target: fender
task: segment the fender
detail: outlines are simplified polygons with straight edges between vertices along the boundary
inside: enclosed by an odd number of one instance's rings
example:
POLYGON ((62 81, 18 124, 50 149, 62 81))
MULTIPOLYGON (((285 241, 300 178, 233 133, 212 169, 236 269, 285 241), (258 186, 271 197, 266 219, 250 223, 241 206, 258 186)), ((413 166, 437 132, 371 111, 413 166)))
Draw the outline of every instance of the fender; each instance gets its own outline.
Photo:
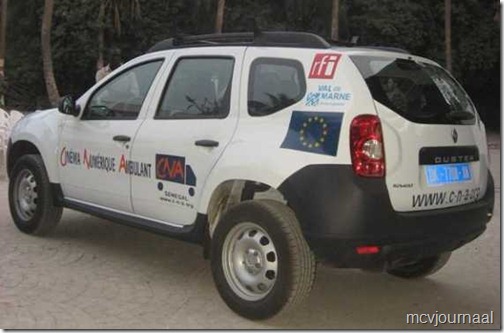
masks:
POLYGON ((197 211, 203 214, 207 214, 209 204, 213 194, 219 185, 227 181, 238 180, 252 181, 262 183, 276 189, 292 174, 307 164, 306 160, 296 158, 296 154, 286 150, 282 150, 273 144, 267 145, 262 145, 260 150, 252 144, 245 141, 241 140, 233 142, 228 146, 223 154, 211 171, 204 185, 200 199, 197 207, 197 211), (255 152, 253 154, 243 152, 255 152))
POLYGON ((11 132, 11 140, 14 147, 16 142, 25 141, 32 143, 40 152, 46 168, 49 179, 51 183, 59 183, 58 154, 59 139, 61 130, 66 116, 59 113, 57 109, 49 109, 51 110, 37 111, 22 118, 14 127, 11 132))
POLYGON ((283 176, 277 173, 264 173, 260 176, 250 170, 238 170, 235 168, 230 167, 228 168, 223 168, 216 172, 210 175, 205 186, 197 209, 200 214, 207 214, 210 201, 214 192, 218 186, 227 181, 236 180, 241 180, 259 182, 276 189, 282 182, 284 178, 283 176))

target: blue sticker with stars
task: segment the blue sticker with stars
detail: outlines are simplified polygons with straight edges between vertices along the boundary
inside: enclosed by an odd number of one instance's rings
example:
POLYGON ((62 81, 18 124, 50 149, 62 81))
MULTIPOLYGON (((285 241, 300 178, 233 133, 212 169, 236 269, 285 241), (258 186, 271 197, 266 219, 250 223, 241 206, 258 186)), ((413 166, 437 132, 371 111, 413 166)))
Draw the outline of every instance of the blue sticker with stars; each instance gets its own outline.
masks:
POLYGON ((293 111, 290 122, 288 132, 281 146, 283 148, 320 154, 327 155, 336 156, 343 114, 336 112, 311 112, 293 111))

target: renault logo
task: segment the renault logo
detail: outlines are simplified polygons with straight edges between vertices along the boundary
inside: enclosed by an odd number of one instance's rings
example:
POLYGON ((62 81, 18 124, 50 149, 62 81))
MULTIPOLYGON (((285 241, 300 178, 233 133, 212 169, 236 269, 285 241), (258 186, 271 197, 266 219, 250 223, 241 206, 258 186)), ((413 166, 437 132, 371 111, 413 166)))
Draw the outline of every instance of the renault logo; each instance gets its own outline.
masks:
POLYGON ((457 143, 458 139, 458 134, 456 130, 457 129, 453 129, 451 133, 452 138, 454 143, 457 143))

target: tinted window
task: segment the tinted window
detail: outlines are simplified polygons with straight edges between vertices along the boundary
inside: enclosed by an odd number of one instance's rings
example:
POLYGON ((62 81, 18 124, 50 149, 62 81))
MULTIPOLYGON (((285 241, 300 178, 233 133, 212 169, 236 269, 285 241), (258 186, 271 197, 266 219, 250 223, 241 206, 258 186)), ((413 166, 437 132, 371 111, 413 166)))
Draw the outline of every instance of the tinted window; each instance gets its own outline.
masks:
POLYGON ((359 56, 353 56, 352 58, 366 82, 374 99, 405 118, 418 123, 439 124, 473 124, 475 120, 475 110, 473 104, 461 86, 442 68, 430 64, 403 59, 386 58, 359 56))
POLYGON ((139 113, 144 100, 155 77, 163 61, 160 60, 139 65, 120 74, 111 81, 107 83, 96 91, 88 103, 83 119, 94 120, 123 120, 136 119, 139 113))
POLYGON ((300 101, 303 97, 306 91, 306 86, 305 77, 302 65, 297 61, 293 60, 266 58, 259 58, 252 63, 249 80, 248 95, 248 110, 250 115, 255 116, 265 116, 274 113, 300 101))
POLYGON ((156 117, 157 119, 206 118, 219 118, 226 117, 229 111, 231 91, 232 75, 234 64, 234 60, 229 58, 186 58, 178 61, 172 73, 156 117))

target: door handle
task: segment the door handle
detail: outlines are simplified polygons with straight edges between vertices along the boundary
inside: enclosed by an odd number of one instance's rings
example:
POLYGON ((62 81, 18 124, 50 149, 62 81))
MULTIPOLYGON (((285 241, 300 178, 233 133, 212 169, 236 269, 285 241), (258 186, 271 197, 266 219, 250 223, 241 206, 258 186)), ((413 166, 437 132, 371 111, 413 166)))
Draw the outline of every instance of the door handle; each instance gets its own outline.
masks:
POLYGON ((195 143, 196 146, 211 147, 218 147, 219 143, 218 141, 210 140, 197 140, 195 143))
POLYGON ((117 135, 113 137, 113 139, 114 141, 123 142, 125 143, 130 141, 132 139, 128 136, 122 135, 117 135))

